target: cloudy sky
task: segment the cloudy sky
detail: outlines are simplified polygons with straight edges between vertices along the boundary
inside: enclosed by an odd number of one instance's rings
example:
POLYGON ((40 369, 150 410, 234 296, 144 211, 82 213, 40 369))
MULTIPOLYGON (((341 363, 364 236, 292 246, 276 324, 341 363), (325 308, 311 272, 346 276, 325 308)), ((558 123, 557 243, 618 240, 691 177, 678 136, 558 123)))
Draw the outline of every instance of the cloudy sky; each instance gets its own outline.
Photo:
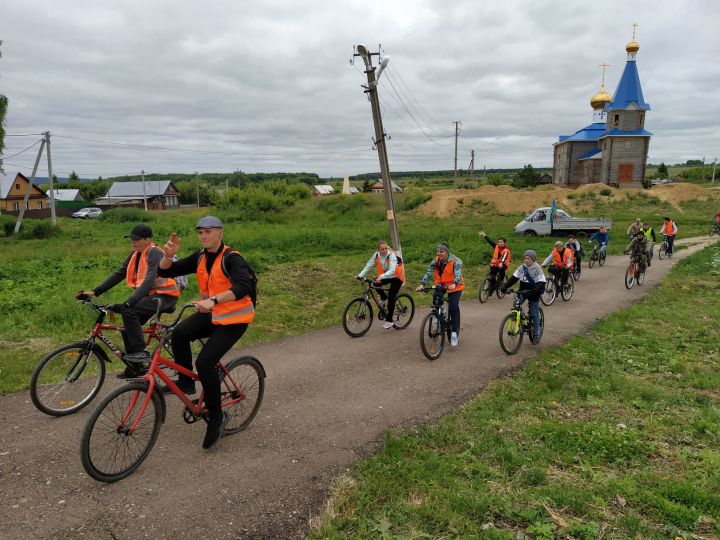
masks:
MULTIPOLYGON (((716 69, 720 45, 720 3, 714 0, 607 0, 603 2, 395 0, 389 2, 288 0, 190 2, 183 0, 125 0, 121 2, 5 0, 0 18, 0 92, 9 98, 7 132, 13 135, 52 132, 53 169, 61 176, 76 170, 81 177, 108 176, 140 172, 305 171, 335 177, 379 170, 376 152, 372 150, 373 129, 370 106, 360 85, 366 80, 359 60, 351 66, 353 45, 361 43, 392 58, 379 87, 392 171, 452 169, 454 121, 463 122, 458 148, 458 167, 466 168, 475 149, 475 167, 552 166, 552 145, 560 134, 570 134, 592 122, 589 98, 600 89, 601 63, 609 63, 605 87, 613 94, 626 60, 625 46, 632 36, 632 24, 637 22, 638 67, 646 100, 653 106, 645 125, 654 135, 650 145, 650 161, 671 163, 720 156, 720 70, 716 69)), ((30 172, 38 146, 11 158, 38 140, 38 136, 13 136, 6 138, 6 173, 30 172)))

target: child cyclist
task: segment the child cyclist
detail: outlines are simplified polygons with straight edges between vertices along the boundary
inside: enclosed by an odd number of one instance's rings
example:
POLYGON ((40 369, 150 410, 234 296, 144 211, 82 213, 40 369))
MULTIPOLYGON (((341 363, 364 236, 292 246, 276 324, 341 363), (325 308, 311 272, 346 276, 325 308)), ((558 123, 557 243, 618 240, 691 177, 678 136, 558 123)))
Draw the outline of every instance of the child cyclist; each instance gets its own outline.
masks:
POLYGON ((537 253, 533 250, 526 250, 523 256, 523 264, 518 267, 510 278, 501 286, 501 291, 506 293, 516 282, 520 281, 519 290, 521 302, 528 301, 530 313, 533 319, 533 333, 531 337, 531 342, 536 343, 540 331, 539 308, 540 297, 545 289, 546 279, 541 265, 537 263, 537 253))

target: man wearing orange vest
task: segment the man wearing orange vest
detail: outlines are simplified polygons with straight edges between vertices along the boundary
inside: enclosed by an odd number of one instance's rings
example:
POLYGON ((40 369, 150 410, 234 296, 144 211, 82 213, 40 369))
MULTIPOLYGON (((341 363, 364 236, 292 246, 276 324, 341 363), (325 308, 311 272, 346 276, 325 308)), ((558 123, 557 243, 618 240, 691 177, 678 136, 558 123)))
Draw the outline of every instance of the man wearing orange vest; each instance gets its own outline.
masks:
POLYGON ((499 237, 496 243, 482 230, 477 234, 484 238, 488 243, 494 249, 492 258, 490 262, 490 275, 494 280, 497 288, 504 280, 506 271, 511 261, 511 254, 505 237, 499 237))
POLYGON ((560 286, 564 288, 568 281, 570 271, 573 267, 574 261, 572 250, 565 245, 562 241, 557 241, 553 250, 550 254, 544 261, 542 266, 547 266, 552 260, 552 264, 549 268, 549 273, 556 275, 560 286))
POLYGON ((661 231, 667 243, 667 251, 668 259, 672 257, 674 241, 678 230, 677 224, 672 221, 669 217, 663 217, 664 222, 661 231))
MULTIPOLYGON (((174 279, 162 278, 158 276, 159 264, 164 255, 162 250, 152 242, 152 229, 144 224, 137 224, 125 238, 130 238, 133 251, 128 256, 122 265, 104 281, 94 289, 77 293, 77 298, 99 296, 124 280, 133 289, 133 293, 125 302, 112 305, 111 310, 121 315, 125 329, 122 335, 126 352, 124 359, 132 363, 141 364, 150 360, 141 326, 154 315, 158 307, 157 300, 161 301, 160 312, 172 311, 180 294, 180 289, 174 279)), ((139 376, 147 369, 140 365, 136 368, 129 367, 117 377, 122 378, 139 376)))
POLYGON ((450 316, 451 332, 450 346, 457 346, 460 327, 460 311, 459 304, 464 284, 462 273, 463 264, 461 260, 449 252, 449 247, 445 242, 436 246, 436 256, 431 262, 416 291, 422 291, 432 275, 434 279, 435 286, 442 285, 448 290, 448 311, 450 316))
POLYGON ((368 261, 364 269, 357 275, 357 279, 362 279, 375 266, 377 270, 377 276, 374 281, 376 286, 389 285, 389 290, 387 295, 382 287, 377 289, 383 305, 386 309, 386 321, 383 325, 383 329, 389 329, 394 327, 393 318, 396 299, 399 290, 405 281, 404 265, 402 259, 398 257, 388 245, 386 240, 380 240, 377 245, 377 250, 374 254, 368 261))
MULTIPOLYGON (((176 362, 186 368, 192 370, 191 342, 200 339, 207 339, 194 362, 203 389, 208 415, 207 429, 202 446, 206 449, 210 448, 220 439, 229 418, 221 409, 221 387, 216 365, 244 334, 254 317, 256 298, 256 276, 239 252, 233 250, 223 243, 223 223, 215 216, 206 216, 199 219, 195 226, 203 249, 177 261, 172 260, 180 248, 180 239, 173 233, 163 249, 165 255, 160 264, 160 275, 168 277, 196 273, 200 295, 200 299, 194 302, 197 312, 180 322, 172 333, 172 350, 176 362)), ((179 374, 176 384, 185 394, 192 394, 196 392, 194 380, 179 374)), ((162 388, 162 392, 169 392, 168 388, 162 388)))

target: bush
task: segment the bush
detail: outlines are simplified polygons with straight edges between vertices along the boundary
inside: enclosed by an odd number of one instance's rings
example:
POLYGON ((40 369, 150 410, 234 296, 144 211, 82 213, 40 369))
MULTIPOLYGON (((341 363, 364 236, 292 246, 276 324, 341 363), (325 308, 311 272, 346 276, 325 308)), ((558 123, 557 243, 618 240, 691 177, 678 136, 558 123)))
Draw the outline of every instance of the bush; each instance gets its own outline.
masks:
POLYGON ((46 239, 60 234, 60 228, 57 226, 53 226, 50 221, 40 221, 31 228, 23 228, 18 236, 22 239, 46 239))
POLYGON ((103 212, 99 219, 112 223, 127 223, 125 222, 141 223, 154 220, 153 216, 142 209, 134 207, 127 207, 125 208, 116 208, 103 212))
POLYGON ((486 184, 496 186, 503 185, 508 185, 512 182, 503 175, 504 174, 498 173, 492 173, 486 177, 486 184))
POLYGON ((13 236, 14 230, 16 219, 12 216, 1 216, 0 219, 2 224, 2 228, 5 236, 13 236))
POLYGON ((342 215, 352 211, 358 210, 367 206, 370 204, 366 197, 362 196, 355 195, 351 196, 348 196, 325 198, 319 202, 317 208, 321 211, 327 214, 342 215))
POLYGON ((613 196, 612 190, 609 188, 602 188, 599 192, 601 196, 606 196, 608 197, 613 196))
POLYGON ((413 191, 405 194, 401 201, 401 205, 402 209, 406 211, 414 209, 423 204, 432 198, 431 194, 423 192, 417 191, 413 191))

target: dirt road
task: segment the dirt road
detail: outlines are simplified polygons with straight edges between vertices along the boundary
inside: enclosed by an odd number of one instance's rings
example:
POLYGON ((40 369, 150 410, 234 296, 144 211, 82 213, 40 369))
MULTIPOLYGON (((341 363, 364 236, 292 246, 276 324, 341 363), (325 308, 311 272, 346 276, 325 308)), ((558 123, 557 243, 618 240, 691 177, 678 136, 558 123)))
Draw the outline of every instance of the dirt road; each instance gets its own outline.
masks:
MULTIPOLYGON (((211 451, 201 450, 204 424, 185 425, 178 399, 168 399, 168 415, 155 448, 142 466, 128 478, 114 484, 101 484, 86 476, 79 461, 79 436, 93 405, 73 416, 53 419, 35 411, 26 392, 0 397, 0 538, 120 538, 157 537, 268 538, 303 537, 310 514, 316 513, 326 496, 331 479, 356 460, 371 453, 386 430, 434 420, 477 394, 490 380, 517 368, 539 349, 525 342, 517 355, 510 357, 501 352, 497 336, 499 322, 509 308, 509 299, 478 304, 475 286, 467 288, 462 306, 462 330, 460 344, 433 363, 426 360, 419 349, 418 326, 430 298, 419 309, 411 326, 406 331, 382 330, 377 322, 365 337, 353 340, 338 327, 242 349, 262 360, 267 372, 265 400, 258 416, 248 430, 224 439, 211 451)), ((644 285, 627 291, 623 284, 626 257, 609 257, 604 267, 585 268, 572 301, 545 308, 546 328, 540 348, 554 347, 598 319, 641 298, 665 274, 673 262, 703 246, 702 242, 678 253, 672 261, 654 261, 644 285)), ((110 377, 101 393, 106 394, 118 382, 110 377)))

